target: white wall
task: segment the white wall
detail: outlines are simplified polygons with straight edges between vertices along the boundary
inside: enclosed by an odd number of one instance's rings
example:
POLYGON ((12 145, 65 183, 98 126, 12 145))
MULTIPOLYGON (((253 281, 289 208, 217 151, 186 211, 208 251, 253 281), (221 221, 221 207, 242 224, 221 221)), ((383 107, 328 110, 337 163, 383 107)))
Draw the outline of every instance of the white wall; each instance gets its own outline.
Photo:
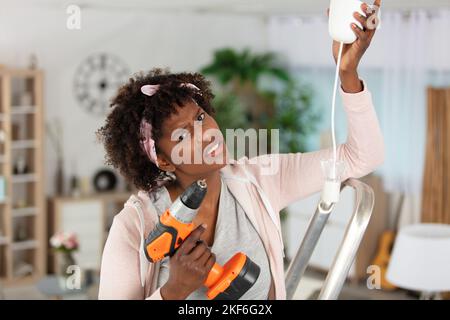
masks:
MULTIPOLYGON (((362 68, 382 68, 397 55, 401 55, 406 60, 415 55, 414 51, 423 51, 424 65, 431 70, 450 70, 450 60, 448 54, 450 50, 450 41, 444 37, 450 26, 450 10, 442 8, 434 13, 423 11, 424 19, 418 19, 418 13, 411 18, 404 16, 398 20, 398 11, 382 11, 380 25, 373 39, 360 64, 362 68), (411 32, 412 27, 416 28, 415 32, 411 32)), ((335 67, 335 63, 331 55, 331 43, 328 34, 328 20, 325 13, 310 17, 286 16, 275 16, 270 19, 269 36, 269 49, 285 56, 293 67, 303 66, 314 67, 335 67)))
MULTIPOLYGON (((95 130, 102 125, 103 119, 89 114, 78 105, 72 90, 75 71, 82 60, 92 53, 105 52, 114 54, 122 58, 132 72, 149 69, 156 66, 169 67, 174 71, 196 71, 212 59, 212 50, 226 46, 232 46, 236 48, 249 47, 255 50, 265 50, 267 45, 264 19, 245 16, 185 14, 159 14, 115 11, 101 12, 94 9, 81 10, 81 30, 67 30, 66 25, 67 16, 65 7, 35 7, 29 8, 10 5, 3 7, 0 13, 0 64, 22 67, 27 66, 30 53, 37 53, 39 67, 45 71, 45 98, 46 118, 50 121, 56 117, 62 117, 64 127, 65 163, 66 174, 70 174, 73 160, 76 161, 78 176, 92 176, 98 168, 103 166, 104 151, 101 145, 95 143, 95 130)), ((48 140, 46 144, 46 154, 47 194, 53 193, 53 178, 56 158, 55 153, 48 140)))

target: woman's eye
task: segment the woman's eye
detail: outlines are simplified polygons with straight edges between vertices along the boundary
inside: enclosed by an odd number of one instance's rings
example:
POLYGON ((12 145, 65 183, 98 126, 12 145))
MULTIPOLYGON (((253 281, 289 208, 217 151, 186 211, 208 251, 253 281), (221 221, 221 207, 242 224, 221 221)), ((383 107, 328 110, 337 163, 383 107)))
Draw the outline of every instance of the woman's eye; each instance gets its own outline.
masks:
POLYGON ((203 121, 205 117, 205 113, 203 112, 197 117, 197 121, 203 121))

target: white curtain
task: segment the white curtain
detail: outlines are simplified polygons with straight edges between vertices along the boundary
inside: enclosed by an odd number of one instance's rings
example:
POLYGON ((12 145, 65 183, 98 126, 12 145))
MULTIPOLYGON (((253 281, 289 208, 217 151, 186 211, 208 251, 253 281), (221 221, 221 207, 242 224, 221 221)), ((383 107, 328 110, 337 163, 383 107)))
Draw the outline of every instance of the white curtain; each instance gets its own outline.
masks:
MULTIPOLYGON (((377 171, 383 178, 385 189, 392 192, 400 192, 416 198, 420 196, 422 189, 422 180, 425 152, 426 118, 426 85, 450 86, 450 9, 433 12, 417 10, 408 13, 383 11, 381 28, 377 32, 370 47, 363 58, 359 69, 360 77, 365 79, 372 95, 385 139, 386 149, 386 162, 377 171)), ((268 36, 269 48, 285 57, 289 62, 291 68, 301 80, 312 85, 316 92, 314 100, 317 108, 321 108, 324 112, 321 126, 324 130, 329 127, 332 89, 335 64, 331 52, 331 40, 328 34, 327 18, 324 14, 310 17, 282 16, 272 17, 268 24, 268 36)), ((346 130, 345 119, 341 104, 337 116, 337 136, 341 143, 345 140, 346 130)), ((414 220, 418 221, 419 205, 415 207, 414 220)), ((313 138, 318 142, 318 137, 313 138)))

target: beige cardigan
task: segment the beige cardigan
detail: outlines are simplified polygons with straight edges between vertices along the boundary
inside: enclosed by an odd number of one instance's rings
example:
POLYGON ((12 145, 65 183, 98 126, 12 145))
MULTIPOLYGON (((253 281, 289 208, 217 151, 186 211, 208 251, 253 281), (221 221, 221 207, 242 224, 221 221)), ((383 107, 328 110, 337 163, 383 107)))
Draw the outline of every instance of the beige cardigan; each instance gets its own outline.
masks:
MULTIPOLYGON (((286 206, 321 190, 324 180, 319 160, 332 158, 332 148, 307 153, 266 155, 251 160, 243 159, 228 165, 221 170, 221 174, 231 192, 240 204, 260 235, 268 256, 272 277, 272 289, 270 298, 286 299, 283 260, 283 249, 279 213, 286 206)), ((140 191, 135 195, 131 195, 121 212, 115 216, 103 253, 100 282, 99 299, 162 299, 159 290, 156 285, 159 267, 159 263, 148 263, 143 252, 143 241, 157 221, 158 216, 146 192, 140 191)), ((342 180, 352 177, 358 178, 370 173, 384 161, 384 145, 382 135, 372 101, 371 94, 363 80, 364 90, 358 93, 346 93, 340 88, 340 93, 348 120, 348 135, 346 143, 338 145, 338 158, 346 164, 346 170, 342 180)))

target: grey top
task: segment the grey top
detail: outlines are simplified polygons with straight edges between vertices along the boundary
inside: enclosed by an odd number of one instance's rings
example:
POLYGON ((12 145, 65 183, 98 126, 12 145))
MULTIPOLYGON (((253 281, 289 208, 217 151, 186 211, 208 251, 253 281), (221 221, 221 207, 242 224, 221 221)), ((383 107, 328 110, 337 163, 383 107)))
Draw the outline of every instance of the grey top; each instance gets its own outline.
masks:
MULTIPOLYGON (((238 252, 242 252, 260 267, 260 274, 256 282, 241 298, 242 300, 267 299, 271 282, 271 277, 268 259, 266 252, 260 237, 249 219, 242 208, 230 192, 225 184, 222 180, 218 214, 213 245, 210 250, 216 254, 216 262, 223 266, 232 256, 238 252)), ((154 204, 160 216, 170 205, 171 201, 170 196, 166 188, 162 187, 157 192, 154 204)), ((162 260, 158 280, 158 288, 165 284, 169 276, 170 261, 168 257, 162 260)), ((207 299, 206 295, 207 287, 201 287, 190 295, 187 299, 192 300, 202 300, 207 299)))

